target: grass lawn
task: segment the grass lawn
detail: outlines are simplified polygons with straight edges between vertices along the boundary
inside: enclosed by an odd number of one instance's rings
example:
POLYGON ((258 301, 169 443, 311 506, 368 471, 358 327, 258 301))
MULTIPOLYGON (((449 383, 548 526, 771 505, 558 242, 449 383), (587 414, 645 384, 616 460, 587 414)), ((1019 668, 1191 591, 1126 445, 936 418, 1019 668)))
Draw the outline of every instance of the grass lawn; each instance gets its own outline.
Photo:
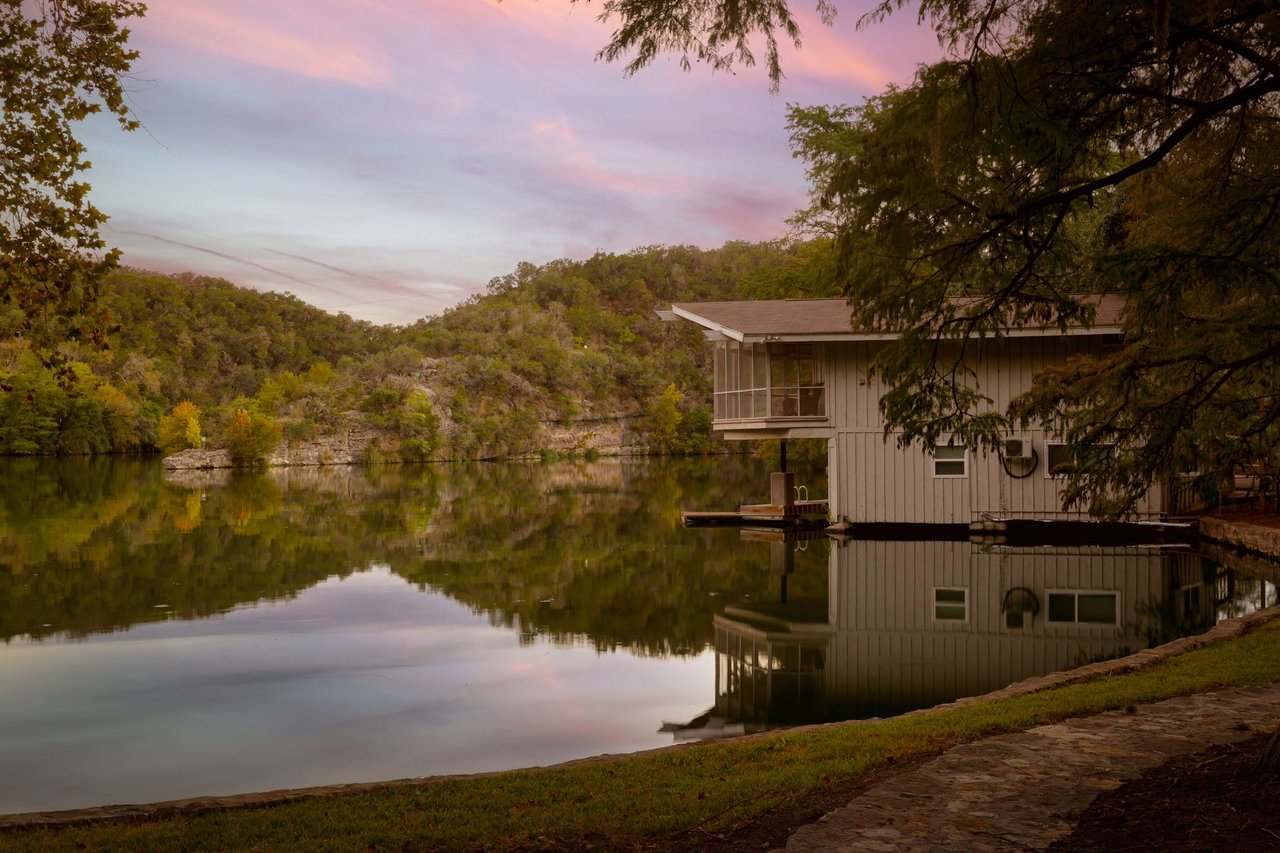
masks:
POLYGON ((1266 684, 1280 680, 1280 624, 1274 622, 1252 633, 1172 658, 1144 670, 997 701, 982 702, 916 716, 701 745, 585 764, 384 788, 362 793, 306 799, 268 808, 243 809, 143 822, 0 832, 0 851, 87 850, 93 851, 242 850, 392 850, 542 847, 557 843, 576 848, 631 849, 657 837, 690 829, 728 827, 767 811, 783 799, 843 780, 894 761, 934 752, 987 735, 1018 730, 1061 719, 1226 686, 1266 684))

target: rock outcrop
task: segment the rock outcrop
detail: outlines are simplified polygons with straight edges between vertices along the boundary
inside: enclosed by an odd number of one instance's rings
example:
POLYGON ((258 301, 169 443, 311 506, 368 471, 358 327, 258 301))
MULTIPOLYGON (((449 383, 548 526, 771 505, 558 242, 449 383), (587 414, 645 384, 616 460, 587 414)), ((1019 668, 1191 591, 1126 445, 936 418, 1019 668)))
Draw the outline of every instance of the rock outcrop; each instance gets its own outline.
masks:
MULTIPOLYGON (((377 436, 376 430, 368 427, 355 427, 339 433, 304 442, 282 442, 278 448, 264 460, 268 467, 332 465, 355 464, 363 461, 369 445, 377 436)), ((189 449, 165 458, 162 465, 168 470, 209 469, 238 467, 226 449, 212 450, 189 449)))
MULTIPOLYGON (((537 440, 524 455, 535 456, 543 451, 580 454, 591 451, 607 456, 647 455, 648 449, 632 426, 633 417, 606 417, 576 421, 569 424, 545 423, 537 440)), ((369 448, 381 434, 371 427, 358 426, 336 434, 305 442, 284 442, 263 461, 267 467, 288 467, 356 464, 365 462, 369 448)), ((210 450, 190 449, 164 458, 163 465, 169 471, 239 468, 226 449, 210 450)))
POLYGON ((633 418, 617 417, 575 421, 567 425, 556 423, 543 424, 542 446, 534 449, 535 453, 545 450, 567 453, 582 453, 591 450, 607 456, 645 455, 650 451, 632 427, 633 418))

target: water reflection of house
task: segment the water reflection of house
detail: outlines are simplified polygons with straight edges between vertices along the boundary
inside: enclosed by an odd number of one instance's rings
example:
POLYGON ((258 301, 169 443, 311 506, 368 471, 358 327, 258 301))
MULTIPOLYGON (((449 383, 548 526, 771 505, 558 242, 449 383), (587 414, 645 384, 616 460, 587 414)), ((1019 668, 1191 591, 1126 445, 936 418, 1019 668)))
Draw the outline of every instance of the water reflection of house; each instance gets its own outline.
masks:
MULTIPOLYGON (((849 306, 841 299, 676 304, 671 313, 702 326, 714 349, 714 427, 730 440, 815 438, 827 440, 830 510, 833 521, 869 522, 968 523, 986 514, 1030 518, 1075 517, 1060 508, 1061 470, 1072 461, 1074 450, 1038 428, 1010 434, 1000 455, 983 455, 952 441, 923 452, 915 447, 900 449, 886 438, 879 402, 884 389, 871 369, 875 356, 895 334, 851 330, 849 306)), ((1034 375, 1077 354, 1099 354, 1119 341, 1119 297, 1089 297, 1097 307, 1095 325, 1060 329, 1056 323, 1007 328, 1003 338, 969 350, 962 364, 1001 412, 1013 397, 1029 388, 1034 375)), ((1169 508, 1164 488, 1156 488, 1137 509, 1139 515, 1154 516, 1169 508)), ((937 357, 948 365, 956 354, 942 343, 937 357)))
POLYGON ((1216 570, 1196 555, 1140 549, 980 549, 967 543, 854 541, 831 544, 828 601, 775 603, 730 607, 715 622, 717 669, 715 714, 727 721, 760 726, 887 715, 993 691, 1023 679, 1137 651, 1212 625, 1221 594, 1216 570))

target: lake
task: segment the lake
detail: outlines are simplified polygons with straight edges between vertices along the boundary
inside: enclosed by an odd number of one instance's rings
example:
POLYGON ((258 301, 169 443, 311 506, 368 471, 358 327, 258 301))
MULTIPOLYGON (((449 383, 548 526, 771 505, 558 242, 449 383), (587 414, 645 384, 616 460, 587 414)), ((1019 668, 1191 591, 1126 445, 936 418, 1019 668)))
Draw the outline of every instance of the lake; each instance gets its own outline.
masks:
MULTIPOLYGON (((1275 588, 1193 555, 1138 549, 981 549, 966 543, 835 542, 729 530, 685 530, 681 510, 721 510, 768 497, 767 471, 761 462, 737 458, 304 469, 164 475, 155 459, 0 459, 0 814, 531 766, 797 723, 895 713, 1001 687, 1020 678, 1126 653, 1211 626, 1217 619, 1275 602, 1275 588)), ((801 471, 812 497, 826 493, 821 474, 801 471)))

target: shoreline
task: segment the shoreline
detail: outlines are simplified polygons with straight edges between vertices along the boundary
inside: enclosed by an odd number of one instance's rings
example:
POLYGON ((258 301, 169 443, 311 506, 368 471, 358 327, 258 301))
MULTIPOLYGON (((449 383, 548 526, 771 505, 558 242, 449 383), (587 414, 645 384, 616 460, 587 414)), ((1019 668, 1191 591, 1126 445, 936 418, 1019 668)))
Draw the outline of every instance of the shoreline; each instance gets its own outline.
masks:
POLYGON ((1202 634, 1182 638, 1119 658, 1022 680, 999 690, 901 714, 891 718, 873 718, 806 725, 777 731, 762 732, 710 743, 679 743, 647 750, 589 756, 558 763, 470 774, 457 774, 317 786, 226 795, 213 795, 137 804, 117 804, 66 810, 0 814, 0 833, 30 829, 52 829, 123 822, 197 816, 215 812, 273 807, 298 801, 401 788, 425 788, 452 781, 492 778, 529 771, 554 770, 613 763, 641 757, 709 748, 722 743, 745 743, 843 728, 854 728, 887 720, 927 717, 959 708, 1034 694, 1091 680, 1132 673, 1149 668, 1178 655, 1236 638, 1280 618, 1280 605, 1274 605, 1245 616, 1222 620, 1202 634))

